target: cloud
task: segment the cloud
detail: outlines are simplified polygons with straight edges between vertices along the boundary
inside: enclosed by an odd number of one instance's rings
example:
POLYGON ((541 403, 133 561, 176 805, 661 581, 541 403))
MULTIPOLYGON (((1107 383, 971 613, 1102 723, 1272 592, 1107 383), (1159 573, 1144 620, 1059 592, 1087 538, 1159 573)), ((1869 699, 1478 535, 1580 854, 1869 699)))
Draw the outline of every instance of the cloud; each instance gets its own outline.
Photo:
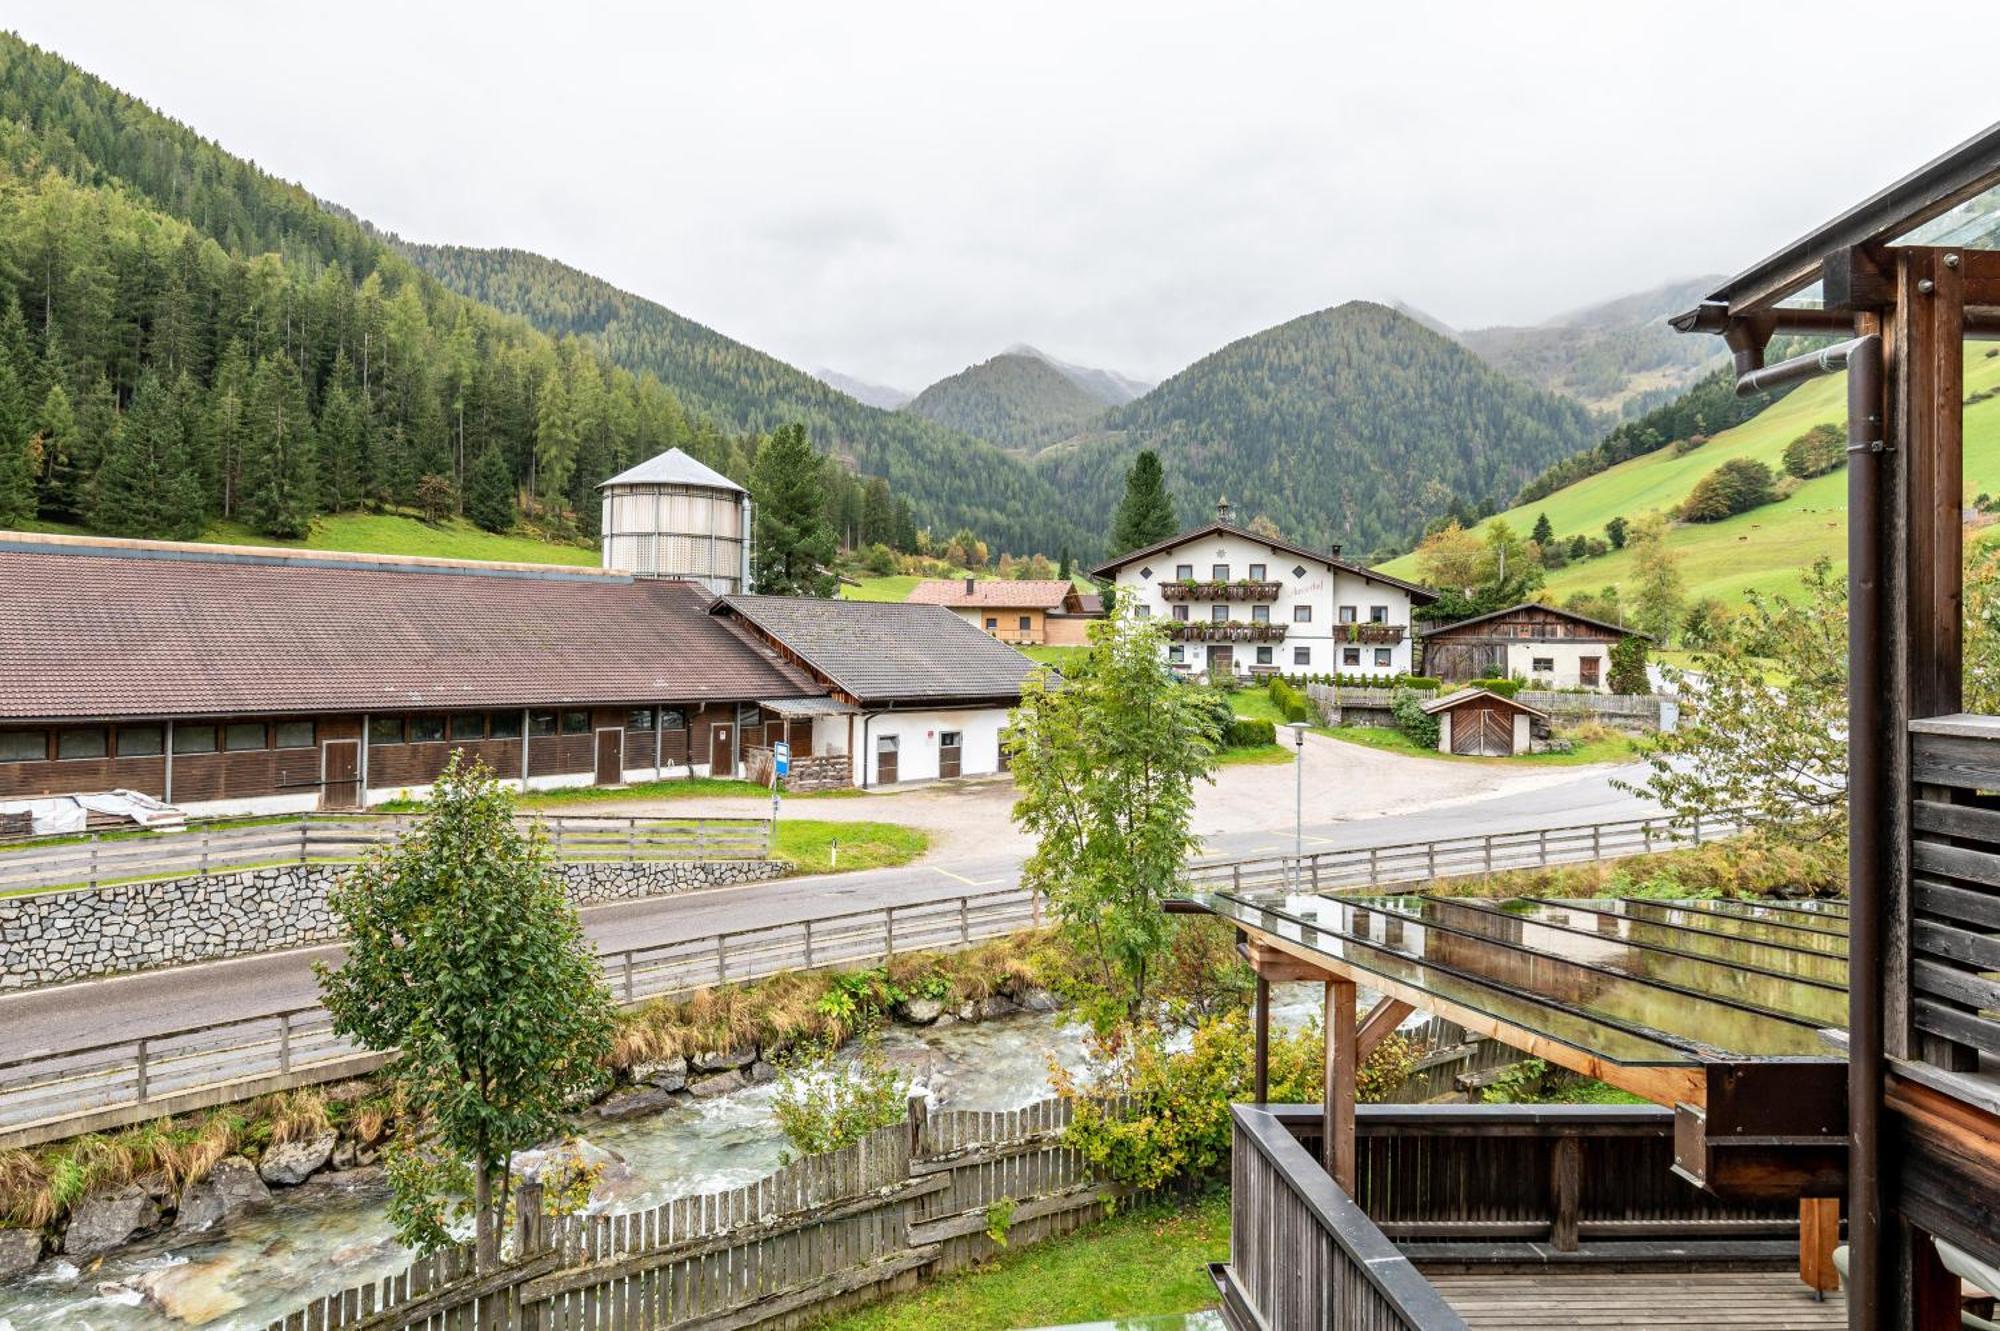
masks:
POLYGON ((411 238, 531 247, 598 274, 789 360, 915 388, 1022 339, 1066 358, 1161 378, 1237 336, 1349 298, 1404 299, 1459 327, 1525 322, 1679 277, 1740 267, 1976 130, 1990 117, 1981 43, 1938 41, 1963 11, 1927 3, 1893 26, 1854 0, 1822 3, 1804 37, 1786 5, 1541 3, 1534 6, 1110 3, 735 5, 350 4, 340 16, 209 0, 16 0, 9 15, 19 30, 276 172, 411 238), (1922 70, 1923 92, 1890 115, 1839 115, 1839 101, 1781 106, 1753 95, 1810 69, 1814 87, 1892 94, 1901 70, 1922 70), (1847 19, 1867 25, 1868 43, 1831 41, 1847 19), (1814 115, 1837 117, 1838 133, 1792 133, 1814 115))

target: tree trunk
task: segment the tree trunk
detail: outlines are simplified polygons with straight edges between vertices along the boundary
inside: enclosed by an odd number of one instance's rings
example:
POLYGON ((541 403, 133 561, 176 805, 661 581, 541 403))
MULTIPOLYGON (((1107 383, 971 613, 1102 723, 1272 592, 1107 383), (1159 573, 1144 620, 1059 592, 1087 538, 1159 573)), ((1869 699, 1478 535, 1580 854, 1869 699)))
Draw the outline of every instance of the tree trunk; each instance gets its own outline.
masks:
POLYGON ((476 1269, 481 1272, 491 1271, 498 1263, 498 1219, 494 1210, 490 1161, 483 1155, 474 1161, 475 1207, 476 1224, 475 1233, 475 1253, 476 1269))

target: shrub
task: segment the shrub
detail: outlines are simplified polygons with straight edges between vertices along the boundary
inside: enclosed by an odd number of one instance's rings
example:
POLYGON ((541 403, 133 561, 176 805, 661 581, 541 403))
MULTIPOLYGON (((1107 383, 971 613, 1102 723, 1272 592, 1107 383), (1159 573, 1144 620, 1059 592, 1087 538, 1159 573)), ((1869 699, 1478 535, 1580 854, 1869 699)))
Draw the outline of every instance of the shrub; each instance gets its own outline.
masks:
POLYGON ((1470 680, 1467 687, 1484 689, 1503 697, 1512 698, 1524 687, 1526 681, 1512 678, 1485 678, 1470 680))
POLYGON ((1709 441, 1709 436, 1696 434, 1676 442, 1673 447, 1675 456, 1684 456, 1706 445, 1709 441))
POLYGON ((1397 728, 1417 746, 1426 749, 1436 749, 1440 737, 1440 725, 1437 718, 1422 711, 1420 694, 1408 689, 1398 689, 1392 700, 1391 709, 1397 728))
POLYGON ((1271 700, 1288 722, 1300 722, 1314 719, 1312 705, 1306 696, 1298 689, 1283 679, 1279 678, 1271 681, 1268 689, 1271 700))
POLYGON ((1276 742, 1276 723, 1268 718, 1233 717, 1225 734, 1225 748, 1245 748, 1269 745, 1276 742))
POLYGON ((1769 467, 1763 463, 1747 459, 1734 459, 1721 465, 1699 481, 1680 506, 1679 515, 1683 521, 1696 522, 1718 521, 1772 501, 1775 497, 1775 479, 1769 467))
POLYGON ((1793 478, 1806 479, 1830 473, 1846 464, 1846 439, 1841 427, 1823 423, 1814 427, 1789 443, 1783 453, 1783 467, 1793 478))
POLYGON ((1436 692, 1443 688, 1443 681, 1433 677, 1411 675, 1402 677, 1397 682, 1402 687, 1421 692, 1436 692))
POLYGON ((1619 640, 1611 649, 1608 685, 1614 694, 1643 694, 1651 691, 1647 665, 1647 644, 1645 638, 1630 636, 1619 640))
POLYGON ((810 1045, 802 1055, 788 1061, 778 1085, 771 1110, 796 1156, 807 1156, 833 1151, 858 1142, 877 1129, 897 1122, 908 1114, 904 1074, 884 1061, 873 1039, 863 1041, 853 1058, 843 1058, 827 1044, 810 1045))

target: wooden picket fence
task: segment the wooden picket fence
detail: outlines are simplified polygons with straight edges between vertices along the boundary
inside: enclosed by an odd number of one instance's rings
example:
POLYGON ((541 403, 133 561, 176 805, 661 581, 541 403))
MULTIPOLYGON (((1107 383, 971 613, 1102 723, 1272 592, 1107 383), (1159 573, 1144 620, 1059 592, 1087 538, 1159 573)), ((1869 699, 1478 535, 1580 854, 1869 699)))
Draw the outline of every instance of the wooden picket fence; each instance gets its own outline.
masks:
POLYGON ((1003 1213, 1009 1243, 1050 1237, 1096 1218, 1119 1189, 1096 1181, 1079 1153, 1061 1144, 1069 1107, 1054 1098, 1006 1112, 948 1111, 930 1113, 914 1098, 907 1121, 879 1129, 852 1147, 792 1162, 756 1182, 730 1190, 675 1199, 645 1212, 545 1218, 538 1186, 522 1188, 512 1233, 498 1266, 479 1272, 469 1243, 434 1254, 385 1279, 327 1294, 269 1325, 269 1331, 558 1331, 699 1325, 714 1328, 790 1326, 916 1283, 919 1274, 965 1266, 992 1253, 1003 1213))

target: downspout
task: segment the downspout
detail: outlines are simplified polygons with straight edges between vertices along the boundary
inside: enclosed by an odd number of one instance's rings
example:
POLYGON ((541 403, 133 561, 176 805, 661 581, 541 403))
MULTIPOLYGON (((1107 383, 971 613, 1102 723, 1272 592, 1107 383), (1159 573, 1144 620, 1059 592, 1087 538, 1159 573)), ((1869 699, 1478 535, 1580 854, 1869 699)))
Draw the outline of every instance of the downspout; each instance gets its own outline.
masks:
POLYGON ((165 723, 163 750, 164 758, 162 803, 173 805, 173 780, 174 720, 170 718, 165 723))
POLYGON ((1849 747, 1849 869, 1848 1170, 1849 1324, 1853 1331, 1878 1331, 1893 1273, 1884 1262, 1880 1125, 1886 1067, 1884 1037, 1886 879, 1890 869, 1889 764, 1901 737, 1885 733, 1891 713, 1884 705, 1890 682, 1883 656, 1901 626, 1888 622, 1887 516, 1884 510, 1884 369, 1881 337, 1871 334, 1742 375, 1736 383, 1739 396, 1844 370, 1848 371, 1849 747))

